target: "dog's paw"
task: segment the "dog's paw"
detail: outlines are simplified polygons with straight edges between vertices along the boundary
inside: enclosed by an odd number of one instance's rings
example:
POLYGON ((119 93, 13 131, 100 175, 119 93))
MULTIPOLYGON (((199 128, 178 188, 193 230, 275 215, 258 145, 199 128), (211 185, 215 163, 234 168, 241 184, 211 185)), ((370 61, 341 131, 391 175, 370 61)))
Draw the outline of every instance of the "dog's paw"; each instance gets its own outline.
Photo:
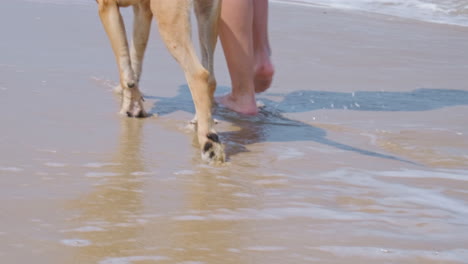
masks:
POLYGON ((207 136, 207 141, 204 143, 201 156, 204 161, 211 163, 224 163, 225 161, 225 155, 224 148, 219 139, 218 135, 215 133, 209 133, 207 136))
POLYGON ((125 96, 125 92, 122 97, 122 101, 120 113, 127 116, 127 117, 144 118, 149 116, 147 112, 145 110, 143 104, 144 99, 143 98, 139 92, 138 93, 137 95, 125 96))
POLYGON ((141 100, 137 100, 133 102, 132 101, 130 108, 125 111, 126 116, 132 118, 145 118, 149 116, 149 115, 145 110, 143 107, 142 101, 141 100))
POLYGON ((134 118, 144 118, 149 117, 149 114, 147 113, 143 110, 137 110, 133 111, 127 111, 126 113, 127 117, 134 118))

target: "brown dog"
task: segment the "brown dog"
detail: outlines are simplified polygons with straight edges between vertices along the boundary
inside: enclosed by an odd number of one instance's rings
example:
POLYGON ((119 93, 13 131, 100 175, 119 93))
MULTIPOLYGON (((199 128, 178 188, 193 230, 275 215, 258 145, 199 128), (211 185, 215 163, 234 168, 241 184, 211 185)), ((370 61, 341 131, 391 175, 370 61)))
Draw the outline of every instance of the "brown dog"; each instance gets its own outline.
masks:
POLYGON ((225 158, 223 147, 213 126, 214 124, 212 116, 213 95, 216 87, 216 83, 213 73, 213 55, 218 35, 218 22, 222 0, 96 0, 99 6, 99 13, 102 23, 109 38, 118 65, 120 78, 120 86, 122 90, 121 114, 125 114, 131 117, 143 117, 147 116, 143 106, 143 100, 139 87, 139 80, 142 68, 142 63, 147 43, 153 15, 156 18, 160 34, 172 56, 176 59, 184 71, 196 109, 197 133, 203 159, 208 161, 223 162, 225 158), (202 52, 202 64, 196 55, 191 38, 191 29, 190 16, 192 1, 198 22, 199 36, 202 52), (122 17, 120 13, 120 7, 127 7, 132 5, 134 13, 133 41, 129 47, 122 17))

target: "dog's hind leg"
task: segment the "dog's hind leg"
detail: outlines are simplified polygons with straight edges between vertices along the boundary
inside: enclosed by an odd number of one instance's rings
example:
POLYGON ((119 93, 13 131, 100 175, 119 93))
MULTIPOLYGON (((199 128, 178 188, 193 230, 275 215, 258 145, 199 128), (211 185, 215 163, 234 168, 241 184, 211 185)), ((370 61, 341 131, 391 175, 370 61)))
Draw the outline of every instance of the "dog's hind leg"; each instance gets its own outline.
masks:
POLYGON ((149 0, 144 0, 133 6, 134 15, 133 30, 133 39, 130 48, 131 63, 137 83, 139 83, 140 77, 141 76, 143 60, 148 41, 150 33, 151 24, 153 15, 150 9, 149 0))
POLYGON ((118 65, 120 78, 120 84, 122 88, 122 100, 120 113, 125 114, 131 117, 142 117, 147 116, 142 104, 143 99, 136 80, 135 74, 132 68, 128 45, 124 23, 119 10, 120 6, 127 6, 136 4, 139 0, 98 0, 99 8, 99 13, 101 21, 108 36, 118 65))
POLYGON ((212 78, 210 73, 200 62, 196 54, 191 38, 190 11, 190 0, 152 0, 151 5, 153 13, 157 18, 160 33, 169 51, 181 66, 184 71, 192 96, 195 106, 198 119, 197 130, 197 135, 201 150, 203 159, 208 161, 223 162, 225 158, 223 147, 216 132, 213 127, 212 110, 212 106, 213 102, 209 83, 212 78))

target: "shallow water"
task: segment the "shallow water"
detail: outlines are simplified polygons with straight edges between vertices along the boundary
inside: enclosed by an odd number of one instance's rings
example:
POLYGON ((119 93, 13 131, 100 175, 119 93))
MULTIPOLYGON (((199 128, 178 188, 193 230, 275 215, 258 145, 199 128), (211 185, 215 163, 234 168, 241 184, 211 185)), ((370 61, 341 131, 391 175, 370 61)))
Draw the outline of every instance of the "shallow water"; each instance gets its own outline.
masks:
MULTIPOLYGON (((1 243, 0 252, 7 263, 25 263, 33 257, 37 263, 276 263, 342 262, 350 260, 354 262, 445 263, 464 263, 468 256, 466 235, 468 211, 467 200, 468 174, 463 170, 434 170, 422 169, 371 170, 347 166, 337 166, 339 162, 322 160, 320 166, 310 159, 320 153, 331 158, 336 157, 341 150, 332 148, 320 151, 303 142, 259 143, 248 146, 251 152, 233 157, 231 163, 221 167, 212 167, 201 164, 199 158, 187 162, 197 154, 182 145, 170 146, 156 143, 151 134, 163 130, 145 120, 120 120, 119 134, 113 147, 100 153, 57 151, 44 153, 36 148, 31 156, 42 160, 22 162, 4 158, 0 170, 3 189, 0 199, 2 208, 1 243), (186 151, 175 153, 170 147, 175 147, 186 151)), ((173 121, 163 120, 163 126, 173 126, 173 121)), ((182 141, 186 136, 179 132, 182 141)))
MULTIPOLYGON (((272 37, 277 75, 272 90, 258 98, 264 105, 258 117, 245 118, 220 108, 216 109, 217 126, 230 161, 222 166, 210 166, 201 161, 188 121, 194 115, 190 95, 179 69, 157 40, 150 43, 143 81, 147 109, 156 116, 143 120, 122 118, 116 115, 119 99, 111 93, 116 72, 109 46, 99 23, 94 5, 77 5, 72 13, 66 5, 27 3, 11 0, 0 11, 0 30, 13 37, 0 41, 0 119, 0 258, 2 263, 84 263, 117 264, 175 263, 186 264, 231 263, 465 263, 468 256, 468 183, 468 99, 466 81, 468 54, 462 49, 468 40, 466 32, 451 28, 433 28, 426 25, 396 24, 340 13, 322 18, 323 10, 271 5, 272 19, 272 37), (310 11, 317 17, 317 23, 300 24, 310 20, 310 11), (279 23, 293 16, 295 21, 279 23), (5 21, 16 22, 13 29, 5 21)), ((217 53, 219 95, 229 90, 225 64, 217 53)))
POLYGON ((279 2, 287 4, 314 5, 318 5, 340 9, 357 10, 368 12, 418 20, 423 21, 464 26, 468 26, 468 1, 464 0, 355 0, 351 1, 345 0, 272 0, 275 2, 279 2))

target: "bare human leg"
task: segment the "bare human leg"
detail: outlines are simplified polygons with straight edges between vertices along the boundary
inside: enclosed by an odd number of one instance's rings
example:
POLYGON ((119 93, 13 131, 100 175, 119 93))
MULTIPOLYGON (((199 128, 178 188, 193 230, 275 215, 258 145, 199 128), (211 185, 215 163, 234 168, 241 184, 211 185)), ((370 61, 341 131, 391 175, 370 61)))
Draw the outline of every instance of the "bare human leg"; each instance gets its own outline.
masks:
POLYGON ((221 97, 217 98, 217 102, 232 110, 242 114, 253 115, 258 113, 255 97, 254 74, 254 67, 255 63, 254 58, 253 28, 254 4, 252 0, 223 0, 222 4, 220 25, 219 26, 221 43, 223 48, 232 82, 232 92, 221 97))
POLYGON ((268 0, 252 0, 254 3, 253 28, 253 32, 254 54, 255 58, 254 75, 255 92, 258 93, 263 92, 268 89, 271 85, 274 72, 274 68, 271 59, 271 50, 268 35, 268 0))

